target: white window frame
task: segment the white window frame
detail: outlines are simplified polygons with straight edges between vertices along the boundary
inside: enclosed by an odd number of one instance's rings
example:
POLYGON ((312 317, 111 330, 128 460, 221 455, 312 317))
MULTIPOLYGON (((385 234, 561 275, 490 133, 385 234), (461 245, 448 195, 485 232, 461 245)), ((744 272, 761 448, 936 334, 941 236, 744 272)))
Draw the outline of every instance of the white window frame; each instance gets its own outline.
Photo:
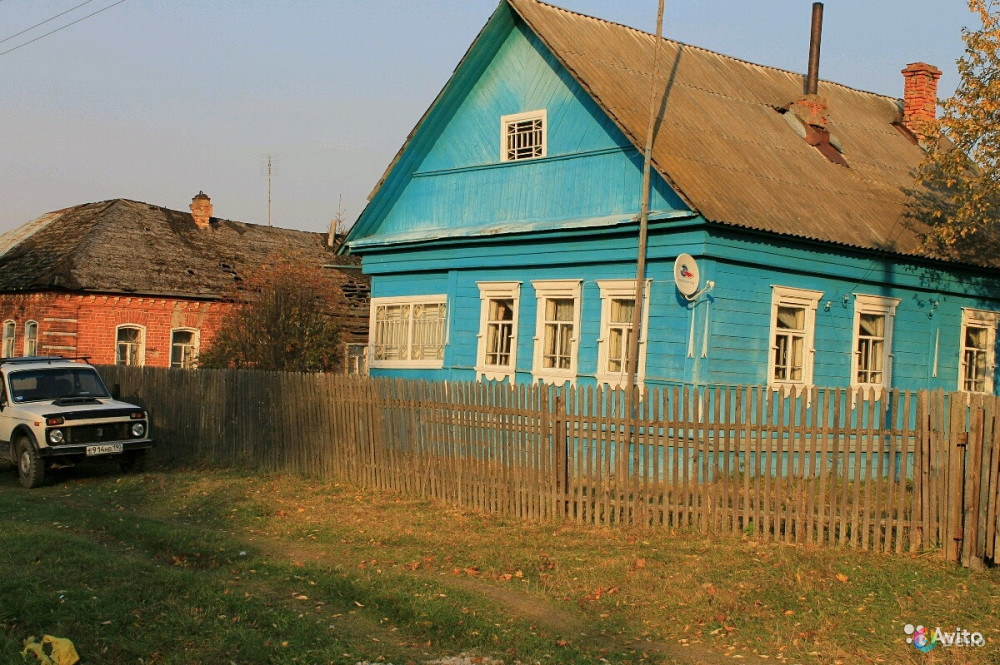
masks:
POLYGON ((443 357, 448 343, 449 317, 450 313, 446 294, 432 294, 428 295, 381 297, 372 298, 370 312, 369 367, 378 368, 442 369, 444 364, 443 357), (416 305, 445 305, 445 314, 441 336, 442 359, 377 359, 376 347, 379 341, 375 337, 378 330, 377 322, 377 314, 380 307, 391 307, 409 305, 409 313, 407 319, 407 355, 412 354, 414 322, 413 312, 416 305))
POLYGON ((481 302, 476 365, 477 377, 489 380, 499 380, 508 379, 513 384, 517 365, 516 361, 519 315, 519 299, 521 282, 517 281, 507 282, 477 282, 481 302), (487 344, 489 339, 488 330, 491 325, 496 325, 489 321, 490 305, 492 300, 513 300, 509 357, 508 365, 487 365, 487 344))
MULTIPOLYGON (((597 280, 601 301, 601 326, 598 341, 598 362, 596 374, 596 382, 607 384, 611 387, 625 387, 627 383, 627 373, 628 359, 627 355, 628 335, 623 340, 626 349, 622 356, 622 370, 616 374, 607 369, 610 347, 612 301, 618 299, 630 299, 634 301, 636 297, 635 279, 628 280, 597 280)), ((647 339, 652 280, 647 279, 645 283, 643 304, 640 322, 641 326, 638 344, 637 386, 642 386, 645 377, 646 361, 646 343, 647 339)), ((632 330, 631 324, 626 330, 632 330)))
POLYGON ((562 384, 566 382, 573 384, 577 376, 580 331, 582 279, 564 279, 562 280, 533 280, 532 284, 535 291, 536 303, 536 331, 534 339, 533 374, 534 381, 542 381, 547 383, 562 384), (573 332, 569 342, 570 367, 566 369, 556 368, 544 368, 543 363, 545 328, 545 302, 550 299, 574 299, 574 308, 572 324, 573 332))
POLYGON ((876 398, 892 386, 893 342, 893 334, 895 311, 901 300, 897 298, 860 294, 855 294, 855 306, 852 327, 851 358, 851 390, 865 389, 867 396, 870 390, 872 396, 876 398), (883 338, 882 367, 882 381, 878 383, 867 382, 863 383, 859 382, 857 376, 859 365, 859 326, 862 314, 872 314, 885 316, 885 326, 883 338))
POLYGON ((967 308, 962 308, 962 318, 959 345, 959 359, 958 388, 961 392, 992 395, 995 389, 994 378, 996 366, 995 350, 997 335, 997 328, 1000 323, 1000 312, 967 308), (966 368, 965 357, 966 345, 965 347, 966 329, 970 325, 987 328, 987 342, 986 349, 987 369, 983 392, 965 389, 965 372, 966 368))
POLYGON ((773 390, 791 391, 797 389, 808 389, 813 386, 815 353, 815 320, 819 302, 824 292, 782 286, 772 285, 772 298, 768 344, 768 367, 767 372, 768 386, 773 390), (783 380, 775 380, 775 361, 778 312, 780 307, 799 307, 805 310, 803 337, 802 379, 798 381, 789 379, 783 380))
POLYGON ((34 320, 30 320, 24 323, 24 327, 23 356, 36 356, 38 351, 38 322, 34 320), (29 348, 29 343, 33 343, 34 348, 29 348), (33 328, 34 334, 30 335, 29 333, 33 328))
POLYGON ((2 349, 0 349, 0 355, 5 358, 14 357, 14 352, 16 337, 16 322, 12 319, 8 319, 3 322, 2 341, 2 349))
POLYGON ((198 358, 200 350, 200 330, 196 328, 184 327, 171 329, 170 336, 170 347, 169 368, 192 369, 198 368, 198 358), (188 332, 192 334, 193 357, 190 366, 181 365, 175 366, 173 360, 175 343, 174 342, 174 335, 179 332, 188 332))
POLYGON ((146 335, 146 329, 144 325, 128 323, 116 326, 115 332, 114 353, 115 364, 126 366, 138 366, 140 367, 145 365, 146 335), (134 329, 140 332, 138 346, 139 350, 137 363, 123 363, 119 362, 119 334, 122 329, 134 329))
POLYGON ((501 162, 511 162, 542 158, 547 156, 547 132, 548 126, 546 109, 531 111, 500 116, 500 152, 501 162), (541 139, 539 153, 528 156, 511 157, 508 152, 509 123, 541 120, 541 139))

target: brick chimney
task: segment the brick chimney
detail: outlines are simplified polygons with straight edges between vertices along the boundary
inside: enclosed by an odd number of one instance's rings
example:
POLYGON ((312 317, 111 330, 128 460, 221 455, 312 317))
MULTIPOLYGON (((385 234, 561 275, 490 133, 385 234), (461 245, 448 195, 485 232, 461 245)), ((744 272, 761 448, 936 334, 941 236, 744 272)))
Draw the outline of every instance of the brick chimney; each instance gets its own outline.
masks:
POLYGON ((804 124, 823 129, 827 128, 827 122, 828 104, 825 98, 816 94, 807 94, 790 104, 788 110, 797 116, 804 124))
POLYGON ((203 229, 209 228, 213 210, 211 199, 202 191, 200 191, 192 200, 190 208, 193 219, 197 227, 203 229))
POLYGON ((903 125, 920 139, 924 139, 929 125, 933 124, 936 120, 937 94, 937 84, 942 72, 934 66, 920 62, 910 64, 900 72, 904 75, 903 125))

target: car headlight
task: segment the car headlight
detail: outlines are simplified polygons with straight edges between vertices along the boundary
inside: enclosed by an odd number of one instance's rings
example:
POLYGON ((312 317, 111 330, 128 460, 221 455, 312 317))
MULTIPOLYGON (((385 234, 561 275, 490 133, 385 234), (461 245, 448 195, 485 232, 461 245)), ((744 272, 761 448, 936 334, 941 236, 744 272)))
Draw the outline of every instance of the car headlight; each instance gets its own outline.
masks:
POLYGON ((137 438, 141 437, 145 434, 146 428, 144 423, 134 423, 131 427, 131 432, 133 436, 137 438))
POLYGON ((59 444, 63 442, 64 438, 63 432, 59 429, 53 429, 49 431, 48 437, 51 444, 59 444))

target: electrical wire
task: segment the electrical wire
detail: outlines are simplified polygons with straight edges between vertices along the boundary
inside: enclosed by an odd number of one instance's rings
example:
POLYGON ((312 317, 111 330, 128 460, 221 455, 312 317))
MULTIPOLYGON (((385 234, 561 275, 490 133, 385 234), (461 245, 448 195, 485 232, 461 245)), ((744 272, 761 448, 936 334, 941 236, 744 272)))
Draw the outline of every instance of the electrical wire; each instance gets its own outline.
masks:
MULTIPOLYGON (((0 40, 0 44, 15 38, 37 28, 79 8, 93 1, 94 0, 85 0, 85 1, 69 9, 21 31, 0 40)), ((4 0, 0 0, 1 3, 4 0)))
POLYGON ((127 0, 117 0, 117 1, 105 7, 57 28, 28 41, 11 48, 4 51, 0 51, 0 57, 42 39, 103 12, 126 1, 127 0))

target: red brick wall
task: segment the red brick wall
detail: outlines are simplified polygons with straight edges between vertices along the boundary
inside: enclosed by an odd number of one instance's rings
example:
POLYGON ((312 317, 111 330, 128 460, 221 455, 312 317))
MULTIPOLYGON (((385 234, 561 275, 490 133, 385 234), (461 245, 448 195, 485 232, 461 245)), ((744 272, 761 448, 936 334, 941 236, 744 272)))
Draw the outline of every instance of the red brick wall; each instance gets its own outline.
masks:
POLYGON ((113 364, 115 360, 117 326, 126 324, 137 325, 145 328, 145 362, 147 366, 168 367, 170 363, 170 345, 171 331, 178 328, 198 329, 200 335, 199 349, 207 349, 220 326, 223 317, 231 306, 227 303, 198 301, 188 299, 46 293, 0 295, 0 322, 13 319, 16 324, 15 355, 23 355, 25 323, 32 320, 38 322, 38 355, 88 356, 94 364, 113 364))

